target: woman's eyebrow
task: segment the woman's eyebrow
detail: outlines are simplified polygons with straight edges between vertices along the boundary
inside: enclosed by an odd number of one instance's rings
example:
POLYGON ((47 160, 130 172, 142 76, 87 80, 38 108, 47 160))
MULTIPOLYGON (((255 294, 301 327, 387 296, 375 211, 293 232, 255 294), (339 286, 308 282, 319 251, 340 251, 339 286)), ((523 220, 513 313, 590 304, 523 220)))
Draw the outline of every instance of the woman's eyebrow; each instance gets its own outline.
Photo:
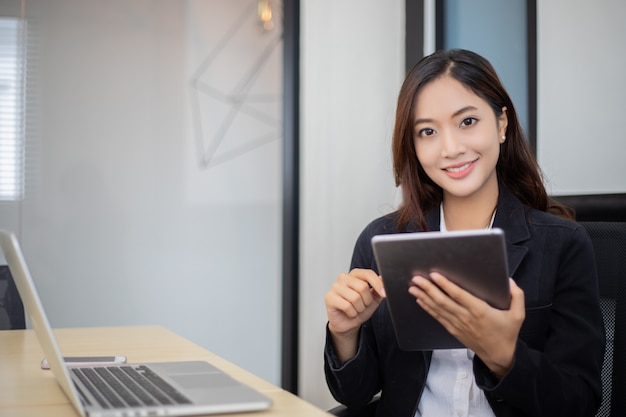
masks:
MULTIPOLYGON (((465 112, 479 110, 474 106, 469 105, 462 108, 458 110, 452 114, 451 118, 457 117, 465 112)), ((428 118, 420 118, 415 120, 414 125, 417 125, 423 123, 432 123, 434 119, 428 118)))
POLYGON ((417 125, 423 123, 432 123, 433 121, 433 119, 426 118, 422 118, 420 119, 416 119, 414 123, 414 125, 417 125))
POLYGON ((474 106, 469 105, 462 108, 455 112, 452 116, 453 118, 458 116, 468 111, 474 111, 478 109, 474 106))

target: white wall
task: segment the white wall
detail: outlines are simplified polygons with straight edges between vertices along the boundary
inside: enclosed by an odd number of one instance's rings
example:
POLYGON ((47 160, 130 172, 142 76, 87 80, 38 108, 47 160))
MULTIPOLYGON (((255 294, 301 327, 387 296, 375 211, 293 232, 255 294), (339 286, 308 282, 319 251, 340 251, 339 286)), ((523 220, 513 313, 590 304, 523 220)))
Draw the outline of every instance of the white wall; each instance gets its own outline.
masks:
POLYGON ((555 195, 618 193, 626 193, 626 164, 623 157, 626 147, 623 125, 624 99, 626 95, 624 39, 626 39, 626 2, 619 0, 553 0, 537 2, 538 26, 538 126, 537 149, 539 163, 545 171, 550 191, 555 195))
POLYGON ((326 321, 324 295, 340 272, 347 271, 356 237, 369 221, 392 210, 396 196, 391 165, 391 138, 396 98, 404 73, 404 1, 348 0, 303 0, 301 6, 301 208, 301 277, 300 395, 325 409, 335 404, 329 394, 323 375, 323 347, 326 321))
POLYGON ((261 53, 280 33, 261 34, 256 19, 256 0, 133 0, 54 0, 28 0, 26 10, 30 33, 27 165, 27 193, 25 201, 16 203, 8 227, 17 231, 53 327, 147 324, 160 324, 275 383, 280 384, 280 101, 282 84, 280 44, 260 71, 252 71, 261 53), (218 137, 223 140, 216 152, 222 163, 208 166, 200 164, 201 156, 212 155, 212 143, 218 137), (239 109, 227 136, 219 136, 219 127, 231 112, 230 104, 239 109), (194 76, 202 80, 204 92, 199 94, 190 82, 194 76), (217 48, 232 28, 233 36, 225 49, 217 48), (195 128, 196 115, 202 117, 203 129, 199 137, 195 128), (229 103, 218 101, 219 94, 234 94, 229 103), (255 102, 237 101, 248 94, 255 102))

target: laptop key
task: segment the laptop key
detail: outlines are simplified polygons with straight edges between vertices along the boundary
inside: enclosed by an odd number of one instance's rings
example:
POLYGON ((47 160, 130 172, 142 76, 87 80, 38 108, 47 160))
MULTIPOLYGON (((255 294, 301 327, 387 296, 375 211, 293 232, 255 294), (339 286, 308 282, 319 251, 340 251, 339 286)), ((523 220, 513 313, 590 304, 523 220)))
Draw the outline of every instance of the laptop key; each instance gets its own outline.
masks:
POLYGON ((142 405, 126 386, 123 385, 107 368, 103 367, 97 367, 93 369, 115 392, 120 397, 131 407, 137 407, 142 405))
POLYGON ((118 367, 111 367, 107 368, 113 375, 123 383, 125 387, 132 391, 135 396, 140 399, 143 404, 150 406, 157 405, 157 403, 147 392, 147 391, 140 386, 135 382, 123 371, 118 367))
POLYGON ((92 368, 79 368, 87 378, 94 386, 96 390, 102 394, 111 405, 112 407, 117 408, 121 408, 125 406, 123 402, 120 399, 113 391, 98 375, 92 368))
POLYGON ((78 378, 100 405, 102 407, 106 409, 110 408, 109 404, 103 397, 100 393, 93 385, 83 373, 81 369, 75 368, 70 368, 71 372, 78 378))

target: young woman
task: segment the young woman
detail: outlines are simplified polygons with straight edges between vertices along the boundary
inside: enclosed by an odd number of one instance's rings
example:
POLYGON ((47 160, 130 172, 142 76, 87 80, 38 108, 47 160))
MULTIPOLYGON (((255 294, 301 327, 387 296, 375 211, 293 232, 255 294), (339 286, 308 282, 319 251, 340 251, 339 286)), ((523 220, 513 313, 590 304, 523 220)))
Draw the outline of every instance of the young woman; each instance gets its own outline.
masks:
POLYGON ((328 385, 335 399, 351 408, 361 408, 380 391, 377 416, 594 416, 601 400, 601 369, 605 345, 593 251, 590 240, 583 228, 571 220, 568 211, 548 198, 537 163, 529 149, 510 98, 489 62, 473 52, 463 50, 439 51, 421 60, 408 74, 400 90, 392 146, 396 184, 401 187, 404 200, 397 211, 370 222, 357 240, 349 273, 341 273, 325 297, 328 317, 325 368, 328 385), (413 277, 409 293, 427 311, 464 344, 468 349, 404 352, 398 347, 385 299, 385 294, 369 242, 374 235, 405 232, 474 229, 497 227, 505 230, 511 287, 511 309, 504 311, 495 309, 434 272, 430 277, 413 277))

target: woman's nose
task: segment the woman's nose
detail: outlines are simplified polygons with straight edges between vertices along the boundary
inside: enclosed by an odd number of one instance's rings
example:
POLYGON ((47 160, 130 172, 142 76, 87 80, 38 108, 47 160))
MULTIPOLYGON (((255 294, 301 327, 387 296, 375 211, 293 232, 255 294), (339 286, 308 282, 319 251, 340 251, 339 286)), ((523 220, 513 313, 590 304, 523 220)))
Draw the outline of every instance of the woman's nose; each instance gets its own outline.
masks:
POLYGON ((452 132, 447 131, 442 133, 441 138, 441 153, 442 157, 449 158, 453 158, 459 155, 464 153, 466 149, 460 138, 452 132))

